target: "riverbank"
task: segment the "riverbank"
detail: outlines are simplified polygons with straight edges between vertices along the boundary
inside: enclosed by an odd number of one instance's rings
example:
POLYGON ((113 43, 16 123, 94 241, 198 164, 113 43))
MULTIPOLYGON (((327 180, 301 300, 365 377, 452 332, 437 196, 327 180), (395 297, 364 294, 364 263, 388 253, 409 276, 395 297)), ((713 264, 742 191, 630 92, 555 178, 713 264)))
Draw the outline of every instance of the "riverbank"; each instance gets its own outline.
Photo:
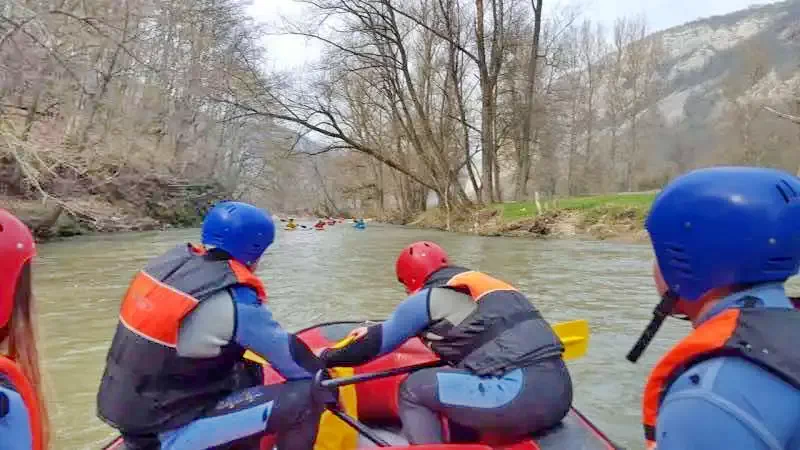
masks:
POLYGON ((63 199, 32 200, 22 197, 0 196, 0 207, 8 209, 29 226, 38 240, 42 241, 99 232, 106 233, 114 232, 143 231, 194 226, 199 225, 207 208, 223 197, 221 186, 214 184, 190 184, 154 177, 143 177, 136 180, 121 181, 118 187, 110 183, 94 193, 63 199))
MULTIPOLYGON (((499 236, 545 238, 583 238, 629 242, 647 242, 648 238, 644 226, 644 220, 655 197, 656 192, 646 192, 565 198, 547 202, 541 202, 538 207, 535 202, 514 202, 497 204, 482 208, 450 212, 449 231, 461 232, 486 236, 499 236)), ((415 227, 448 230, 448 217, 443 209, 435 208, 423 213, 405 225, 415 227)))

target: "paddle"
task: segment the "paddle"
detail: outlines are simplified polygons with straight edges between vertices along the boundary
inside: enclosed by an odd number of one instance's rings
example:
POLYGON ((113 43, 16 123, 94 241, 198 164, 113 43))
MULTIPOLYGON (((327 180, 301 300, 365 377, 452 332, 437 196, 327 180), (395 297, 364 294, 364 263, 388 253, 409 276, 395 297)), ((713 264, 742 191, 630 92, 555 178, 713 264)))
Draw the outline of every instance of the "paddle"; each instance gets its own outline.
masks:
MULTIPOLYGON (((565 360, 571 360, 579 358, 585 355, 588 349, 589 337, 589 326, 586 320, 581 319, 566 322, 562 322, 551 325, 552 329, 562 342, 565 348, 565 350, 562 356, 565 360)), ((267 361, 256 354, 248 350, 244 356, 248 360, 262 364, 267 364, 267 361)), ((351 335, 331 346, 333 348, 340 348, 346 346, 357 338, 351 335)), ((381 378, 409 372, 409 371, 418 370, 415 365, 406 367, 391 369, 385 372, 414 368, 410 370, 383 376, 376 378, 381 378)), ((434 366, 423 366, 418 368, 435 367, 434 366)), ((364 374, 358 376, 373 375, 371 374, 364 374)), ((378 373, 386 373, 384 372, 375 372, 378 373)))
MULTIPOLYGON (((574 320, 574 321, 558 323, 551 326, 564 345, 565 350, 562 356, 565 360, 577 359, 585 355, 588 348, 589 329, 587 320, 574 320)), ((384 371, 355 375, 356 376, 324 380, 320 382, 322 387, 329 388, 334 388, 377 379, 409 373, 422 369, 441 366, 446 364, 442 361, 438 360, 420 364, 389 369, 384 371)), ((341 341, 333 347, 338 348, 343 346, 341 341)), ((352 341, 354 337, 349 337, 342 341, 352 341)))
POLYGON ((358 383, 410 373, 421 369, 444 366, 447 362, 440 360, 437 360, 415 365, 399 367, 382 371, 356 375, 349 377, 344 377, 324 380, 320 381, 320 387, 331 389, 358 383))

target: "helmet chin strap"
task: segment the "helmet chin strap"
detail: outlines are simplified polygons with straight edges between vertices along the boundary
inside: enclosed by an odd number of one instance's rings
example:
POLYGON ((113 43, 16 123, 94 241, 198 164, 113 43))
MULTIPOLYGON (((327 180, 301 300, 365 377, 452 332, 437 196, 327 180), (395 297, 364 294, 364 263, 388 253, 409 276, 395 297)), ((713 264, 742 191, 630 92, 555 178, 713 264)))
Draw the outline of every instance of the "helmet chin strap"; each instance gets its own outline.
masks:
MULTIPOLYGON (((674 308, 679 298, 672 290, 667 290, 662 296, 660 301, 653 311, 653 317, 633 347, 629 352, 626 357, 631 363, 636 363, 649 345, 662 325, 665 319, 673 314, 674 308)), ((687 320, 689 318, 677 317, 683 319, 687 320)))

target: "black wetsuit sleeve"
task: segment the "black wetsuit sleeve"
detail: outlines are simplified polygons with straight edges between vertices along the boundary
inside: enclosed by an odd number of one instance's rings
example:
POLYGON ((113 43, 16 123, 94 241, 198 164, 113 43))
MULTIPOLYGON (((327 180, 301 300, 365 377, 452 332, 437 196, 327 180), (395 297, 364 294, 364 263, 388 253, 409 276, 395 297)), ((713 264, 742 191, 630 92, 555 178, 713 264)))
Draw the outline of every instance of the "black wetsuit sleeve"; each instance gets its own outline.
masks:
POLYGON ((320 356, 324 363, 328 367, 350 367, 360 365, 369 361, 379 356, 381 348, 383 329, 381 324, 369 326, 366 334, 352 343, 341 348, 337 349, 330 348, 323 351, 320 356))

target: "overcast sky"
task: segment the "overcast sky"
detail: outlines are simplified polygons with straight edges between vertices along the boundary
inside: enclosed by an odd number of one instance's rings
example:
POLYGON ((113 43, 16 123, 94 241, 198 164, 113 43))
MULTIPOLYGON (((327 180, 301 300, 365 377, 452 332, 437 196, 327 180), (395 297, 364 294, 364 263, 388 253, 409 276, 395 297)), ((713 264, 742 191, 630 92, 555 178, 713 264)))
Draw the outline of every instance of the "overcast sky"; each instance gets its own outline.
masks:
MULTIPOLYGON (((758 5, 777 2, 773 0, 557 0, 545 0, 545 6, 554 7, 558 4, 575 4, 584 5, 583 10, 585 16, 611 27, 617 17, 630 16, 642 13, 646 15, 650 28, 655 31, 667 28, 700 18, 727 13, 746 8, 752 5, 758 5)), ((318 43, 308 42, 302 38, 285 36, 270 36, 266 42, 269 58, 269 65, 274 68, 285 70, 301 66, 307 60, 314 59, 318 52, 318 43)), ((292 0, 252 0, 253 4, 250 8, 251 15, 258 21, 270 24, 278 24, 283 16, 293 18, 302 13, 303 8, 292 0)))

